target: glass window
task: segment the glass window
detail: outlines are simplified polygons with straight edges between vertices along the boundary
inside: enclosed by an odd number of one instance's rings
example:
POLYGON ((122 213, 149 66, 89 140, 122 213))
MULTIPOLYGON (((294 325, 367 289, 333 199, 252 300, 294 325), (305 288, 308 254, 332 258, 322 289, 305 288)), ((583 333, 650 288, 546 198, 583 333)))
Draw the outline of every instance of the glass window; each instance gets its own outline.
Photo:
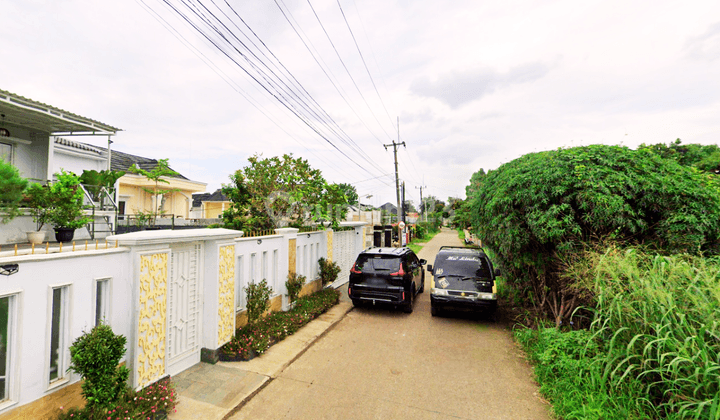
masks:
POLYGON ((12 163, 12 145, 10 144, 4 143, 0 143, 0 160, 2 160, 8 163, 12 163))
POLYGON ((0 401, 4 401, 9 399, 9 393, 10 380, 9 382, 12 354, 11 352, 13 340, 12 327, 14 312, 13 305, 14 307, 14 296, 5 296, 0 299, 0 401))
POLYGON ((438 255, 434 269, 438 275, 486 278, 491 278, 490 267, 487 259, 477 254, 451 254, 447 253, 438 255))
POLYGON ((96 281, 95 300, 95 326, 100 325, 101 321, 109 326, 110 316, 110 312, 109 308, 110 300, 110 279, 101 279, 96 281))
POLYGON ((52 288, 52 297, 50 347, 49 364, 50 362, 49 377, 50 383, 63 379, 67 368, 64 355, 65 350, 68 346, 67 341, 67 304, 68 286, 52 288))
POLYGON ((356 263, 356 268, 364 272, 387 271, 397 271, 400 267, 401 259, 395 256, 365 255, 358 256, 356 263))

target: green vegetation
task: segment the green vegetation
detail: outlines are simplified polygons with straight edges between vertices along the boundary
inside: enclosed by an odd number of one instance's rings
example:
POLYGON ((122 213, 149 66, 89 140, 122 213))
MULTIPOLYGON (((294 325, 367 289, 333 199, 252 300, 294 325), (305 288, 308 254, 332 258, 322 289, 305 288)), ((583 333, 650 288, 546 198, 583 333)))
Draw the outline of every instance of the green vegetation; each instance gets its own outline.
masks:
POLYGON ((169 377, 165 378, 138 391, 131 389, 126 383, 129 373, 129 368, 118 364, 125 353, 126 338, 121 335, 115 335, 108 325, 99 325, 77 338, 70 347, 71 361, 70 370, 81 375, 84 380, 81 386, 86 403, 85 407, 65 410, 60 406, 59 420, 153 419, 162 414, 172 412, 177 402, 177 397, 169 377))
POLYGON ((458 228, 455 229, 457 230, 459 239, 464 240, 465 238, 465 233, 463 228, 458 227, 458 228))
POLYGON ((481 171, 472 177, 468 200, 473 228, 486 245, 496 251, 498 264, 525 306, 550 315, 557 325, 566 322, 576 308, 585 303, 569 281, 560 275, 565 265, 587 245, 608 239, 628 244, 639 243, 649 244, 662 253, 678 253, 717 252, 720 229, 720 198, 718 177, 680 164, 648 149, 632 150, 625 147, 596 145, 527 154, 484 175, 481 171))
POLYGON ((13 166, 0 158, 0 224, 5 224, 20 214, 19 209, 21 201, 23 198, 23 192, 27 186, 27 180, 21 177, 18 170, 13 166))
POLYGON ((339 302, 339 292, 331 287, 312 294, 298 298, 295 305, 291 310, 284 312, 274 312, 237 330, 232 340, 221 348, 220 355, 221 360, 247 360, 257 354, 262 354, 273 344, 296 332, 303 326, 339 302))
POLYGON ((516 336, 523 345, 536 365, 535 371, 543 393, 553 404, 554 411, 564 419, 626 419, 630 418, 717 419, 720 415, 720 285, 720 258, 705 258, 686 255, 665 256, 645 253, 635 248, 623 249, 612 247, 603 253, 588 252, 568 270, 579 277, 579 285, 595 298, 591 324, 588 330, 565 330, 546 328, 537 330, 523 329, 516 331, 516 336))
POLYGON ((288 294, 288 299, 291 304, 296 301, 302 288, 306 281, 306 277, 293 272, 288 274, 286 283, 285 283, 288 294))
POLYGON ((222 190, 231 202, 230 208, 223 212, 222 217, 226 228, 249 230, 265 230, 283 226, 302 227, 309 218, 317 222, 331 222, 335 228, 346 213, 347 194, 352 195, 352 190, 337 184, 330 184, 325 181, 320 170, 313 169, 306 160, 285 154, 282 158, 276 157, 261 159, 258 154, 249 158, 250 165, 237 171, 230 177, 231 183, 223 186, 222 190))
POLYGON ((51 207, 48 212, 47 217, 48 221, 56 228, 64 228, 77 229, 82 227, 91 221, 88 217, 84 216, 84 195, 80 185, 79 179, 74 173, 61 170, 61 172, 55 174, 57 181, 52 184, 49 188, 48 196, 51 207))
POLYGON ((258 320, 270 307, 269 297, 272 295, 272 288, 268 286, 267 281, 264 279, 258 283, 251 283, 246 287, 244 289, 246 293, 247 310, 248 322, 252 323, 258 320))
POLYGON ((331 261, 327 261, 325 258, 321 257, 318 261, 319 267, 319 275, 323 286, 334 282, 337 278, 341 270, 341 269, 337 263, 331 261))
POLYGON ((118 401, 125 388, 129 373, 129 369, 124 366, 118 366, 125 353, 126 338, 121 335, 115 335, 109 326, 101 324, 77 338, 70 347, 71 361, 70 370, 80 375, 85 380, 82 384, 82 393, 87 402, 86 406, 89 410, 106 409, 118 401))

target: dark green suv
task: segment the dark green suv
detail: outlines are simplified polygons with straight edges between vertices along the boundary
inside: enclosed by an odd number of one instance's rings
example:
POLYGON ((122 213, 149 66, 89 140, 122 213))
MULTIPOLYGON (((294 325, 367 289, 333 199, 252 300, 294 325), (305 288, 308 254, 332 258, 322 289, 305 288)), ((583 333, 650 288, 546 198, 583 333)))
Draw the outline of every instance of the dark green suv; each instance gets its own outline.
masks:
POLYGON ((405 312, 409 313, 413 311, 413 302, 416 294, 424 292, 424 267, 427 261, 418 258, 410 248, 383 248, 370 248, 360 253, 350 271, 348 294, 355 306, 365 303, 385 303, 401 307, 405 312))
POLYGON ((431 281, 431 315, 436 316, 443 310, 456 310, 463 311, 484 312, 492 316, 497 308, 497 298, 495 278, 500 275, 499 269, 494 269, 492 263, 482 249, 444 246, 439 251, 436 257, 434 265, 427 265, 427 269, 434 275, 431 281))

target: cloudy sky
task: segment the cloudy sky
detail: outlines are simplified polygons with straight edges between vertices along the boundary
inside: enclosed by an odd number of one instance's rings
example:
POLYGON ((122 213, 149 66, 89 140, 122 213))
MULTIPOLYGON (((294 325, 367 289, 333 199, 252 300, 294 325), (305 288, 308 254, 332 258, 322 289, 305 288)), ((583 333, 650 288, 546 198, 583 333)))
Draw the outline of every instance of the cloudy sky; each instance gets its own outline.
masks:
MULTIPOLYGON (((308 159, 329 181, 353 183, 366 202, 378 205, 395 200, 393 156, 382 146, 399 138, 408 146, 399 150, 399 177, 406 182, 408 198, 418 202, 421 184, 426 195, 462 197, 471 174, 481 168, 488 170, 533 151, 598 143, 636 146, 642 143, 666 143, 680 137, 685 143, 716 143, 720 138, 720 1, 568 1, 276 0, 186 0, 206 21, 178 0, 157 1, 63 0, 54 1, 0 0, 2 23, 0 27, 0 88, 121 128, 113 148, 146 157, 169 158, 172 166, 189 178, 207 183, 209 192, 217 188, 254 153, 267 157, 289 153, 308 159), (193 29, 180 13, 201 30, 193 29)), ((104 140, 79 139, 103 146, 104 140)))

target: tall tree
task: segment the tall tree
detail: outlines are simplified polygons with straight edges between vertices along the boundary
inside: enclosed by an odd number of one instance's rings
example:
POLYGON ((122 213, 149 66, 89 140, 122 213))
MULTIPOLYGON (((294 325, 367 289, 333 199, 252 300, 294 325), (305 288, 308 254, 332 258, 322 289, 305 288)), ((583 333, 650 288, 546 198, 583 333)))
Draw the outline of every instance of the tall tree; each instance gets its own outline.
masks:
POLYGON ((21 177, 18 170, 10 164, 5 162, 0 155, 0 224, 7 223, 19 214, 19 207, 23 196, 23 192, 26 188, 28 183, 27 180, 21 177))
POLYGON ((348 205, 357 205, 359 202, 359 197, 356 189, 353 185, 346 183, 339 183, 338 186, 344 194, 348 205))
POLYGON ((157 161, 157 165, 150 171, 140 168, 134 163, 128 170, 129 172, 145 176, 149 180, 155 184, 151 187, 153 188, 143 187, 141 188, 153 197, 153 206, 152 215, 153 225, 156 223, 158 215, 164 213, 160 206, 160 197, 164 195, 179 190, 177 189, 168 189, 160 188, 161 183, 167 184, 171 183, 165 177, 175 177, 179 175, 176 171, 172 170, 169 166, 169 159, 161 159, 157 161))
POLYGON ((298 227, 310 220, 329 222, 335 224, 344 217, 346 211, 344 207, 347 203, 343 189, 338 184, 327 184, 320 170, 312 168, 306 159, 295 158, 290 154, 286 154, 281 157, 263 158, 258 154, 249 158, 250 165, 238 170, 230 177, 231 183, 223 186, 223 192, 232 202, 231 207, 222 214, 226 227, 238 229, 255 230, 269 229, 288 225, 298 227))

